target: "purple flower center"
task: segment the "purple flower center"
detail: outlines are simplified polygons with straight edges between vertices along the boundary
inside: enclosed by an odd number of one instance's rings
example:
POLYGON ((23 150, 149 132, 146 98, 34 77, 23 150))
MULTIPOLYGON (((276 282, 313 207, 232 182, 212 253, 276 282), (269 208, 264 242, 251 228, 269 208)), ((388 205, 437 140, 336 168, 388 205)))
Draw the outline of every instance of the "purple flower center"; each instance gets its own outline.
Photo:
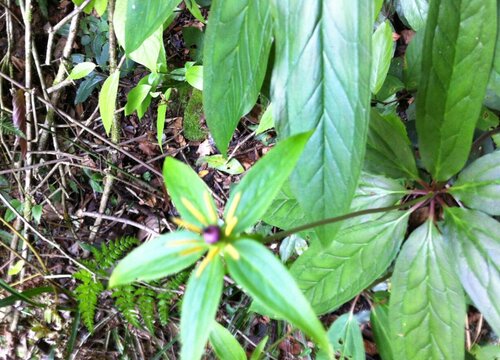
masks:
POLYGON ((215 225, 211 225, 203 229, 203 237, 205 242, 209 244, 213 244, 219 241, 221 237, 221 232, 219 227, 215 225))

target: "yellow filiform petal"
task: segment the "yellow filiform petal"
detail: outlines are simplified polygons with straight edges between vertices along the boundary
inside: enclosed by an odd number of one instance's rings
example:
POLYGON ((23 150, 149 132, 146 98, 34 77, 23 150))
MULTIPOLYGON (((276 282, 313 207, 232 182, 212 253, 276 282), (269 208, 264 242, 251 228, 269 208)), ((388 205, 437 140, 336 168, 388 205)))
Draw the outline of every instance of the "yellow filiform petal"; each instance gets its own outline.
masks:
POLYGON ((202 229, 201 228, 186 221, 182 219, 175 217, 171 219, 173 223, 174 223, 178 226, 182 227, 186 229, 200 234, 202 233, 202 229))
POLYGON ((214 248, 210 249, 207 255, 203 261, 200 264, 196 272, 196 277, 200 277, 200 276, 205 268, 206 268, 211 260, 217 255, 220 250, 220 248, 218 247, 212 247, 214 248))
POLYGON ((192 215, 201 223, 205 226, 207 226, 208 222, 201 212, 187 199, 183 197, 181 197, 181 201, 182 203, 191 214, 192 215))
POLYGON ((180 255, 183 256, 189 255, 195 253, 204 249, 206 249, 202 246, 198 246, 191 248, 180 252, 180 255))
POLYGON ((232 203, 227 213, 226 220, 228 222, 233 218, 236 211, 238 205, 241 199, 241 192, 239 192, 235 195, 234 200, 232 203))
POLYGON ((210 223, 213 224, 217 224, 217 221, 218 217, 213 205, 211 201, 210 194, 206 191, 205 191, 203 196, 206 208, 207 208, 209 216, 210 216, 210 223))
POLYGON ((166 247, 175 247, 188 244, 202 244, 203 242, 199 240, 191 239, 183 239, 181 240, 174 240, 170 241, 165 244, 166 247))
POLYGON ((225 236, 229 236, 233 230, 237 223, 238 219, 237 217, 232 217, 227 220, 225 230, 225 236))
POLYGON ((237 249, 231 244, 227 244, 224 249, 224 252, 228 254, 235 260, 239 260, 240 256, 240 255, 237 249))

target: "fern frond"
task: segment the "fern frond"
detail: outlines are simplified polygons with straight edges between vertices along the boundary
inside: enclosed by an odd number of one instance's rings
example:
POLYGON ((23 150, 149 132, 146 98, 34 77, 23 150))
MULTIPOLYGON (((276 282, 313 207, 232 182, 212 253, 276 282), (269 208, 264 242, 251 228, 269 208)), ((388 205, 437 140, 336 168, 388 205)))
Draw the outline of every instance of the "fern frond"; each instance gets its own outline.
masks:
POLYGON ((164 326, 168 324, 170 316, 170 308, 173 301, 176 297, 170 292, 160 292, 162 293, 157 293, 156 297, 157 303, 157 311, 159 320, 161 325, 164 326))
POLYGON ((22 138, 26 138, 25 134, 22 131, 15 127, 12 121, 6 117, 0 117, 0 133, 4 134, 5 135, 14 135, 22 138))
POLYGON ((116 261, 117 261, 125 255, 135 246, 139 244, 139 241, 133 237, 128 236, 115 239, 114 241, 110 241, 108 245, 103 243, 100 248, 92 248, 91 250, 94 256, 95 261, 101 269, 107 269, 113 266, 116 261))
POLYGON ((75 288, 75 294, 78 301, 78 305, 82 318, 83 322, 91 334, 94 329, 94 320, 96 308, 99 296, 104 291, 104 287, 100 281, 95 281, 91 273, 83 269, 73 274, 73 278, 74 278, 82 282, 75 288))
POLYGON ((114 289, 112 295, 111 295, 114 299, 115 305, 126 321, 127 321, 135 327, 140 328, 139 318, 136 309, 135 298, 135 294, 136 288, 131 285, 127 285, 114 289))
POLYGON ((144 287, 139 287, 136 291, 137 303, 141 316, 146 327, 150 332, 152 334, 154 334, 154 309, 155 297, 156 293, 152 290, 148 288, 144 287))

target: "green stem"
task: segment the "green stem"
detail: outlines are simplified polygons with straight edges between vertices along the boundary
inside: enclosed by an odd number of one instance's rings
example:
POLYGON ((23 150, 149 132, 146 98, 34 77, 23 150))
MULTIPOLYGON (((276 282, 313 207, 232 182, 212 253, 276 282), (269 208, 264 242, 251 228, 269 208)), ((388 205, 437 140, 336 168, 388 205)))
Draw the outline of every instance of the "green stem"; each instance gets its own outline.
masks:
POLYGON ((279 232, 272 235, 264 238, 262 242, 267 243, 282 239, 286 237, 299 232, 317 227, 342 221, 356 217, 364 215, 390 211, 402 209, 412 205, 422 203, 433 196, 434 196, 433 192, 428 194, 428 195, 414 199, 414 200, 401 204, 385 207, 369 209, 362 210, 354 212, 331 218, 329 218, 314 222, 306 224, 293 228, 289 230, 279 232))

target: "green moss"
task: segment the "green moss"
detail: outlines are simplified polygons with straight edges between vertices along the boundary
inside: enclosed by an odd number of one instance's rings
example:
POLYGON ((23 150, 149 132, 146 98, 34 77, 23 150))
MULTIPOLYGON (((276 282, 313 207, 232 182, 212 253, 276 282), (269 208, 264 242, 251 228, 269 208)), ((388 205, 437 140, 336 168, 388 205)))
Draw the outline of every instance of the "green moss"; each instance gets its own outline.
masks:
POLYGON ((184 134, 185 138, 191 141, 200 141, 205 139, 207 134, 205 130, 201 127, 201 119, 203 115, 202 92, 198 90, 193 89, 184 111, 184 117, 183 124, 184 134))

